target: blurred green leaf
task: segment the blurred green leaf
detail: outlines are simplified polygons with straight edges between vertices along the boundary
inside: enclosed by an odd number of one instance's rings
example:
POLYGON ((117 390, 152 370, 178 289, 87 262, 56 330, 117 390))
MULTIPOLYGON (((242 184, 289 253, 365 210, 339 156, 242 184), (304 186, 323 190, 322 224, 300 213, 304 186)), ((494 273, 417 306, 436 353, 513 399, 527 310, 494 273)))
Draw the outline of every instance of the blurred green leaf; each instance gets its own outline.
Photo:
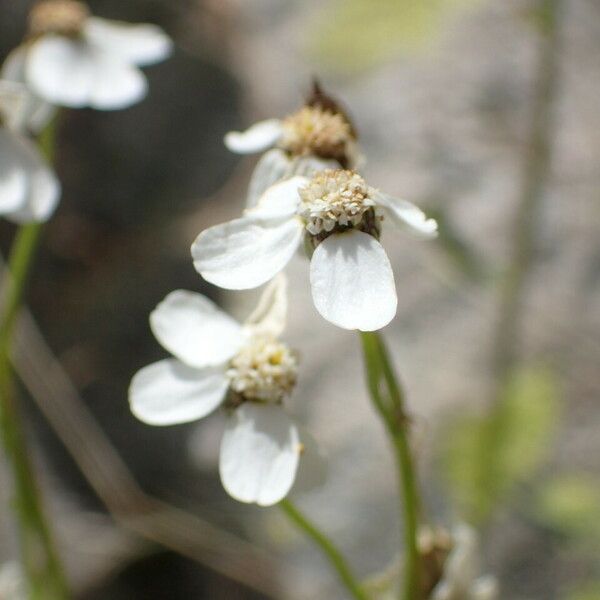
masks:
POLYGON ((598 583, 593 583, 586 585, 582 588, 576 590, 572 592, 567 595, 566 600, 600 600, 600 582, 598 583))
POLYGON ((507 384, 503 395, 490 414, 482 417, 468 416, 458 418, 452 423, 444 436, 441 448, 442 466, 452 494, 464 518, 474 522, 480 522, 488 517, 497 503, 505 499, 514 489, 516 485, 528 479, 546 457, 559 416, 559 408, 557 386, 553 376, 548 370, 539 368, 516 371, 507 384))
POLYGON ((600 543, 600 482, 584 475, 570 474, 553 479, 547 483, 539 490, 536 517, 555 529, 573 538, 590 539, 600 543))
POLYGON ((311 45, 312 52, 320 62, 333 68, 349 71, 355 71, 368 68, 396 54, 404 52, 412 53, 421 50, 434 40, 442 29, 445 19, 458 9, 473 5, 482 0, 331 0, 319 15, 311 45))

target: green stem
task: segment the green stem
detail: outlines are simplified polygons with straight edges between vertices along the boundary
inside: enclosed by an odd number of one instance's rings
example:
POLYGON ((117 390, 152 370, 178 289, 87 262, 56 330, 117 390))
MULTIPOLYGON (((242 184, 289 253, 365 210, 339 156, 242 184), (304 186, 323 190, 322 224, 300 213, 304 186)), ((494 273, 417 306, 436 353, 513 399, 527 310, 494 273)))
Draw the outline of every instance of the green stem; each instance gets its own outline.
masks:
MULTIPOLYGON (((498 416, 502 414, 504 400, 519 360, 523 314, 523 299, 535 255, 540 211, 551 167, 552 144, 556 131, 556 112, 555 107, 559 90, 562 0, 539 0, 537 7, 539 45, 530 110, 530 127, 522 158, 522 169, 518 202, 510 234, 510 255, 507 268, 499 286, 498 314, 492 335, 491 362, 492 387, 490 395, 491 405, 488 426, 482 431, 476 476, 478 488, 490 493, 486 496, 493 499, 498 480, 497 475, 500 469, 496 450, 502 441, 499 437, 503 429, 498 426, 498 416)), ((490 517, 491 503, 473 513, 469 519, 480 526, 490 517)))
POLYGON ((551 164, 552 139, 555 133, 556 116, 554 110, 557 96, 560 55, 559 41, 559 18, 563 0, 540 0, 538 4, 539 48, 532 102, 530 109, 530 129, 523 156, 522 171, 518 204, 511 232, 511 254, 508 267, 500 286, 499 314, 494 332, 492 362, 493 374, 500 387, 514 366, 519 342, 522 312, 521 307, 523 294, 534 256, 539 213, 551 164))
MULTIPOLYGON (((7 270, 3 279, 3 296, 0 308, 0 431, 8 463, 13 473, 16 511, 19 522, 22 560, 29 587, 31 600, 64 600, 69 597, 64 576, 46 519, 17 404, 15 400, 13 376, 11 365, 11 344, 29 272, 43 226, 37 222, 21 226, 17 233, 10 254, 7 270)), ((44 139, 51 138, 51 129, 44 139)))
POLYGON ((419 503, 415 472, 407 432, 408 418, 405 411, 403 393, 395 374, 384 343, 377 332, 360 332, 364 356, 368 389, 374 405, 385 425, 393 447, 398 470, 399 490, 401 501, 401 515, 404 525, 404 553, 405 557, 402 588, 400 598, 404 600, 417 600, 420 594, 419 557, 417 543, 419 503))
POLYGON ((279 505, 288 518, 311 539, 316 543, 325 555, 352 597, 358 600, 368 600, 368 596, 361 587, 359 582, 353 574, 351 569, 343 556, 333 543, 317 526, 310 522, 294 504, 288 499, 283 499, 279 505))

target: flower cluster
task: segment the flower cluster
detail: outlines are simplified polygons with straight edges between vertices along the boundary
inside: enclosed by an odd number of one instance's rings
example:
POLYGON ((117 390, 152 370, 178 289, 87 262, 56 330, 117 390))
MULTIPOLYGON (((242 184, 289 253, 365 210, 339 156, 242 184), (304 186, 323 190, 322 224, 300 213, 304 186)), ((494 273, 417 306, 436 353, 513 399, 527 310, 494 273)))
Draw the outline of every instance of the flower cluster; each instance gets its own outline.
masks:
POLYGON ((22 45, 12 52, 1 71, 3 78, 23 83, 42 100, 53 105, 75 108, 89 107, 106 110, 125 108, 141 100, 147 94, 147 82, 139 67, 149 65, 165 59, 171 51, 171 42, 161 29, 153 25, 134 25, 94 17, 84 3, 74 0, 41 0, 31 10, 29 22, 29 35, 22 45))
POLYGON ((221 406, 231 414, 221 445, 219 469, 223 485, 229 494, 240 501, 268 505, 278 503, 292 487, 305 441, 283 405, 284 399, 291 394, 296 384, 298 368, 297 355, 278 339, 284 328, 287 308, 286 281, 280 276, 265 289, 256 311, 241 325, 217 308, 208 298, 196 293, 180 290, 170 293, 157 307, 150 316, 151 329, 161 345, 176 357, 145 366, 133 378, 129 393, 132 412, 141 420, 152 425, 169 425, 193 421, 208 415, 221 406))
POLYGON ((236 153, 245 154, 261 152, 267 150, 258 163, 250 180, 246 203, 249 208, 256 205, 262 194, 272 185, 278 181, 297 175, 311 176, 325 169, 348 168, 355 168, 361 163, 362 158, 358 150, 355 129, 349 117, 337 102, 324 93, 319 84, 315 82, 311 93, 305 104, 297 111, 282 119, 270 119, 258 122, 243 132, 233 131, 226 134, 224 139, 226 147, 236 153))
POLYGON ((147 91, 147 83, 139 67, 157 62, 167 57, 171 49, 171 40, 155 25, 132 25, 93 17, 84 3, 73 0, 41 0, 32 7, 29 18, 29 33, 24 42, 9 55, 2 67, 0 76, 0 214, 16 223, 46 221, 54 213, 60 194, 60 185, 54 173, 34 144, 28 138, 29 133, 37 134, 45 128, 53 117, 57 107, 112 109, 125 108, 142 99, 147 91))
MULTIPOLYGON (((191 247, 195 269, 210 283, 233 290, 255 288, 273 280, 262 300, 284 296, 281 272, 299 248, 305 247, 310 259, 310 278, 314 304, 323 317, 342 328, 370 331, 383 327, 395 316, 397 301, 393 271, 380 240, 384 219, 426 239, 436 236, 437 224, 414 205, 376 190, 355 170, 358 160, 355 130, 345 112, 316 85, 304 108, 281 120, 272 119, 255 124, 246 131, 227 133, 224 143, 235 152, 245 153, 269 149, 259 162, 251 180, 246 209, 240 218, 202 231, 191 247)), ((220 471, 224 488, 236 499, 266 505, 280 501, 292 487, 301 450, 306 446, 284 410, 283 402, 296 385, 299 357, 276 338, 282 332, 283 300, 272 302, 269 311, 259 307, 260 319, 236 326, 204 297, 181 291, 170 294, 151 315, 151 327, 159 342, 177 358, 146 366, 133 379, 130 391, 131 411, 149 424, 166 425, 195 420, 222 406, 232 414, 221 448, 220 471)))
POLYGON ((261 197, 257 205, 246 210, 241 218, 204 230, 191 246, 195 269, 208 281, 223 288, 238 290, 257 287, 268 281, 285 267, 304 241, 311 250, 310 277, 313 300, 316 308, 325 319, 342 328, 369 331, 380 329, 392 320, 396 312, 397 300, 394 278, 390 262, 379 240, 383 218, 424 238, 435 237, 438 225, 414 205, 383 193, 367 185, 364 179, 354 172, 338 169, 319 172, 311 179, 301 176, 295 176, 271 186, 261 197))

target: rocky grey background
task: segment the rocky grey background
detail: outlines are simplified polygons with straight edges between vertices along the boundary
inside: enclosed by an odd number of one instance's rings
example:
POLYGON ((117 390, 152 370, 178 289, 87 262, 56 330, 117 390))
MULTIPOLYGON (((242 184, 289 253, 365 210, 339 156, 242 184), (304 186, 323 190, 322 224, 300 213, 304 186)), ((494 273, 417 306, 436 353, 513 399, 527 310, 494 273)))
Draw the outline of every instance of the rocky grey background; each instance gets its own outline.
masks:
MULTIPOLYGON (((243 319, 257 294, 228 294, 205 285, 191 268, 189 244, 201 229, 238 215, 254 159, 239 159, 227 153, 220 142, 224 132, 270 116, 283 116, 298 106, 312 76, 318 73, 329 91, 341 98, 355 119, 368 161, 362 172, 371 184, 443 214, 449 226, 493 273, 500 273, 507 263, 528 129, 539 36, 528 15, 532 2, 482 0, 449 15, 429 44, 410 53, 392 53, 365 70, 351 72, 325 63, 309 49, 324 14, 322 2, 244 1, 92 1, 91 5, 100 16, 161 23, 178 43, 172 60, 147 70, 151 92, 146 102, 121 113, 69 112, 61 122, 57 168, 65 187, 62 207, 50 224, 31 288, 31 307, 47 337, 91 409, 147 490, 195 511, 265 547, 281 559, 280 578, 285 599, 344 598, 316 551, 295 534, 277 511, 242 507, 225 496, 216 477, 215 463, 222 424, 218 415, 198 425, 161 429, 142 426, 129 415, 125 392, 134 370, 163 355, 147 327, 147 313, 169 291, 179 287, 206 292, 243 319)), ((582 471, 598 475, 598 404, 600 219, 598 201, 599 128, 600 5, 593 0, 563 0, 560 65, 551 168, 538 221, 534 260, 525 291, 521 357, 549 363, 560 381, 564 416, 542 472, 582 471)), ((387 228, 382 239, 394 265, 399 297, 398 316, 384 333, 403 379, 414 421, 414 443, 427 513, 436 523, 451 524, 458 516, 444 487, 435 451, 447 420, 462 412, 483 410, 489 401, 491 337, 498 306, 495 280, 472 281, 458 269, 440 243, 419 242, 387 228)), ((327 485, 297 501, 332 534, 363 576, 381 568, 395 558, 401 540, 395 522, 395 481, 385 436, 366 399, 357 337, 326 324, 311 307, 306 260, 299 256, 289 268, 292 282, 288 341, 302 352, 304 370, 292 406, 330 456, 327 485)), ((85 598, 243 598, 245 592, 193 564, 165 554, 144 559, 147 547, 114 529, 61 446, 32 407, 29 417, 40 448, 56 525, 74 573, 85 598)), ((587 552, 577 552, 515 504, 503 507, 485 530, 482 555, 486 571, 496 573, 502 581, 502 599, 563 599, 569 586, 598 574, 587 552)), ((5 52, 18 41, 26 3, 0 2, 0 43, 5 52)), ((12 230, 3 224, 0 230, 4 249, 12 230)), ((10 531, 9 516, 4 513, 0 525, 10 531)))

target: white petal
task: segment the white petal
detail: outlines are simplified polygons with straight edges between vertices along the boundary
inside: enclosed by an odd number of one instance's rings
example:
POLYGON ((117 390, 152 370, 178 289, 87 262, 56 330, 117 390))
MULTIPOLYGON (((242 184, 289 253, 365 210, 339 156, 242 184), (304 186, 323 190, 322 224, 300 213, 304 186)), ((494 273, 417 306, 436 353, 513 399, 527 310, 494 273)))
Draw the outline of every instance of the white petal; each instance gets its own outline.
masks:
POLYGON ((229 289, 248 289, 257 287, 268 281, 284 268, 300 244, 303 231, 302 224, 296 219, 284 219, 260 220, 241 218, 205 230, 196 239, 192 246, 192 254, 196 270, 208 281, 218 286, 229 289))
POLYGON ((289 175, 302 175, 311 178, 319 172, 325 170, 331 169, 335 170, 340 168, 339 163, 333 159, 327 160, 312 156, 309 155, 296 158, 291 162, 289 175))
POLYGON ((229 132, 225 135, 224 140, 225 145, 230 151, 241 154, 254 153, 262 151, 267 149, 274 145, 281 135, 282 131, 281 121, 277 119, 270 119, 258 122, 243 132, 235 131, 229 132))
POLYGON ((297 428, 281 406, 246 403, 235 410, 223 437, 220 455, 220 475, 224 488, 234 498, 242 502, 253 503, 263 506, 273 505, 283 499, 292 487, 298 466, 301 448, 297 428))
POLYGON ((144 75, 137 67, 123 63, 105 55, 98 54, 95 61, 95 67, 94 84, 91 91, 89 102, 90 107, 102 110, 116 110, 126 108, 140 101, 146 96, 148 89, 147 81, 144 75))
POLYGON ((285 327, 287 312, 287 279, 284 273, 279 273, 265 288, 259 300, 257 307, 246 321, 245 325, 253 335, 269 335, 277 337, 282 333, 285 327))
POLYGON ((313 156, 299 157, 292 159, 282 150, 275 148, 265 153, 258 162, 250 181, 246 204, 248 208, 254 207, 267 189, 279 181, 298 175, 310 178, 320 171, 328 169, 339 169, 339 163, 334 160, 324 160, 313 156))
POLYGON ((244 341, 241 326, 232 318, 219 309, 212 301, 200 294, 183 290, 177 290, 167 295, 150 315, 150 325, 155 336, 162 346, 187 365, 195 367, 203 367, 225 363, 239 351, 244 341))
POLYGON ((23 161, 19 159, 19 153, 21 149, 21 145, 16 138, 16 136, 3 127, 0 130, 0 214, 5 215, 9 214, 20 208, 25 201, 27 186, 27 172, 23 165, 23 161))
POLYGON ((144 76, 139 69, 82 41, 53 36, 40 39, 30 47, 27 64, 27 79, 33 90, 48 102, 69 107, 78 108, 86 106, 108 110, 124 108, 142 99, 147 91, 147 83, 144 76))
POLYGON ((310 273, 313 301, 318 311, 325 319, 342 328, 369 331, 380 329, 390 322, 396 313, 397 301, 393 274, 389 260, 381 244, 373 237, 357 230, 350 230, 343 233, 338 233, 328 236, 316 249, 311 260, 310 273))
POLYGON ((8 126, 19 131, 28 129, 35 133, 40 132, 49 122, 53 117, 56 111, 55 107, 30 91, 26 86, 26 77, 25 70, 27 51, 26 47, 21 46, 12 51, 3 64, 1 74, 3 79, 2 86, 10 95, 10 88, 5 87, 8 82, 13 83, 12 92, 13 96, 12 105, 8 107, 8 115, 4 113, 8 126))
POLYGON ((250 209, 246 210, 245 215, 254 218, 268 218, 291 217, 296 213, 300 200, 298 190, 309 183, 309 179, 300 176, 296 176, 274 184, 265 191, 259 200, 256 206, 250 209))
POLYGON ((143 368, 133 377, 129 391, 129 400, 132 413, 140 420, 151 425, 169 425, 189 422, 202 418, 216 409, 221 403, 226 393, 229 383, 225 375, 224 367, 217 368, 195 369, 187 366, 175 359, 167 359, 149 365, 143 368))
POLYGON ((284 151, 274 148, 264 153, 259 160, 254 170, 249 183, 246 201, 246 208, 252 208, 257 204, 259 199, 266 190, 278 181, 285 178, 290 175, 291 160, 284 151))
POLYGON ((444 569, 445 575, 449 580, 454 581, 459 588, 466 591, 469 588, 477 573, 478 565, 478 541, 477 534, 473 528, 465 524, 460 524, 453 528, 452 534, 453 542, 453 548, 448 558, 444 569))
POLYGON ((499 587, 496 578, 492 576, 482 576, 473 583, 471 590, 471 600, 496 600, 499 596, 499 587))
POLYGON ((166 59, 172 51, 172 41, 159 26, 148 24, 132 24, 124 22, 108 20, 96 17, 91 17, 86 20, 84 34, 86 38, 90 43, 99 47, 105 52, 112 54, 125 62, 141 66, 152 64, 166 59))
POLYGON ((437 222, 433 219, 428 217, 415 205, 405 200, 398 199, 378 191, 375 191, 373 195, 375 202, 385 210, 385 212, 395 224, 405 228, 420 237, 429 239, 437 237, 437 222))
POLYGON ((52 170, 48 167, 35 145, 30 141, 4 129, 0 129, 0 213, 16 223, 39 222, 47 220, 55 210, 60 194, 60 185, 52 170))

